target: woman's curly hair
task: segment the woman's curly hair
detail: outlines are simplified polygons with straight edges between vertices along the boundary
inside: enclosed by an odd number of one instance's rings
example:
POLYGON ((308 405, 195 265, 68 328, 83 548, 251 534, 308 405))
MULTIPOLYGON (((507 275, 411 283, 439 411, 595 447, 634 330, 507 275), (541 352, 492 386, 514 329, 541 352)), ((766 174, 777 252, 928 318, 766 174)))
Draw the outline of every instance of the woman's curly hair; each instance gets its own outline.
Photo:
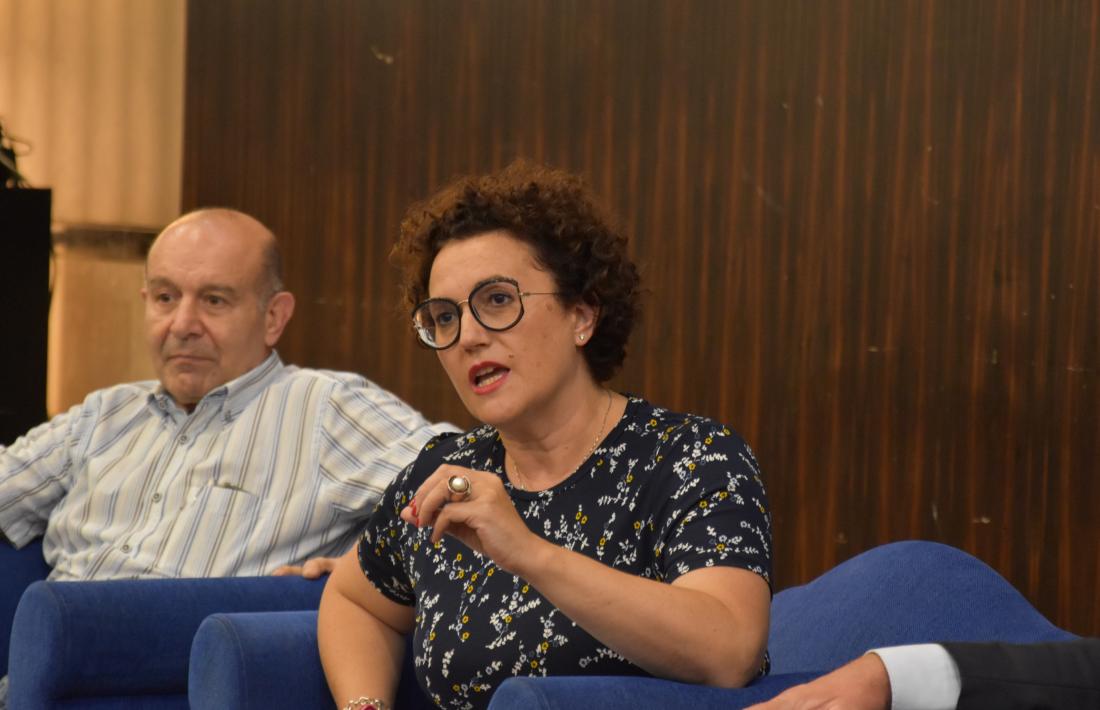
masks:
POLYGON ((598 326, 583 353, 592 374, 599 383, 608 380, 623 363, 628 340, 639 309, 639 278, 636 267, 627 255, 627 240, 581 178, 519 159, 497 173, 460 178, 425 201, 410 206, 401 224, 400 236, 391 256, 401 269, 404 301, 410 310, 428 297, 428 284, 433 261, 445 243, 491 231, 504 230, 533 247, 538 263, 553 275, 561 302, 570 306, 582 301, 599 308, 598 326))

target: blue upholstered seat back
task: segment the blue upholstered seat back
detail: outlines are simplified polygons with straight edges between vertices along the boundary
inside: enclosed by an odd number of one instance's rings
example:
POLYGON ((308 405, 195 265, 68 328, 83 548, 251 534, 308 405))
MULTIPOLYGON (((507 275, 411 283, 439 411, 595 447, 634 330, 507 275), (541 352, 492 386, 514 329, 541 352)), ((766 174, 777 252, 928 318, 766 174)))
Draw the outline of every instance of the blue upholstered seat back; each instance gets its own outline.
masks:
POLYGON ((1068 639, 1074 636, 1052 625, 1014 588, 988 565, 960 550, 936 542, 908 541, 883 545, 849 559, 805 585, 781 591, 773 600, 769 645, 775 674, 833 669, 875 647, 912 643, 958 640, 996 640, 1020 642, 1068 639))

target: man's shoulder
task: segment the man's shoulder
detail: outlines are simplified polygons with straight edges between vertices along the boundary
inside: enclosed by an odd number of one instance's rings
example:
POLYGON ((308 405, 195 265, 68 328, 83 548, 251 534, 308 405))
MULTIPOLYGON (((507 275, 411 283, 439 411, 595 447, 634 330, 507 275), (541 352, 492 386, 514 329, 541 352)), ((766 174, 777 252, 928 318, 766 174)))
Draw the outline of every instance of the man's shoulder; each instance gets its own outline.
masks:
POLYGON ((335 385, 341 385, 351 387, 378 387, 361 374, 350 372, 325 369, 318 369, 301 367, 294 365, 285 365, 281 374, 274 384, 286 383, 313 382, 335 385))
POLYGON ((358 373, 333 370, 308 368, 291 365, 284 365, 279 372, 266 383, 264 389, 277 391, 284 390, 291 392, 297 391, 303 394, 309 391, 321 391, 326 398, 351 399, 365 397, 369 399, 398 399, 392 393, 358 373))
POLYGON ((446 424, 432 426, 417 409, 397 395, 360 374, 342 371, 285 366, 283 374, 270 386, 295 389, 302 392, 320 387, 323 391, 321 401, 327 402, 330 410, 335 410, 346 417, 396 424, 409 430, 425 430, 427 434, 453 430, 453 426, 446 424))
POLYGON ((156 380, 123 383, 95 390, 86 395, 83 400, 70 406, 67 410, 57 413, 41 426, 46 427, 70 426, 77 435, 107 423, 112 425, 130 421, 136 416, 143 416, 149 409, 149 398, 157 392, 159 384, 156 380))

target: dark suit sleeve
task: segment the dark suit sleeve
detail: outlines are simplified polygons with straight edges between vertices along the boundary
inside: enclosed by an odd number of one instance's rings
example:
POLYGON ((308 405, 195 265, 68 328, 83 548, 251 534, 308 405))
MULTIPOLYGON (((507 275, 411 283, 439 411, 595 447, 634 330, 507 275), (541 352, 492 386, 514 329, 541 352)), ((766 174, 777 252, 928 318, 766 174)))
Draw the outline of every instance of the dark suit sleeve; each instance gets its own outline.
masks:
POLYGON ((959 710, 975 710, 979 708, 1022 709, 1026 708, 1093 709, 1100 708, 1100 639, 1081 639, 1073 641, 1027 644, 985 643, 942 643, 958 666, 961 680, 961 693, 958 705, 959 710))

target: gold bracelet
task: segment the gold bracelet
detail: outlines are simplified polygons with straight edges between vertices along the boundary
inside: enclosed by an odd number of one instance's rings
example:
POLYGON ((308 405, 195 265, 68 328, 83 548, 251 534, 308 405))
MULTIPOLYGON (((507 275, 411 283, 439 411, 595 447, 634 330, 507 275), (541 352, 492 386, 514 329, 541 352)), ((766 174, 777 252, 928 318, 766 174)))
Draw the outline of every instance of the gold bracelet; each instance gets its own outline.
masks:
POLYGON ((358 698, 349 700, 342 710, 391 710, 389 705, 381 699, 364 696, 358 698))

